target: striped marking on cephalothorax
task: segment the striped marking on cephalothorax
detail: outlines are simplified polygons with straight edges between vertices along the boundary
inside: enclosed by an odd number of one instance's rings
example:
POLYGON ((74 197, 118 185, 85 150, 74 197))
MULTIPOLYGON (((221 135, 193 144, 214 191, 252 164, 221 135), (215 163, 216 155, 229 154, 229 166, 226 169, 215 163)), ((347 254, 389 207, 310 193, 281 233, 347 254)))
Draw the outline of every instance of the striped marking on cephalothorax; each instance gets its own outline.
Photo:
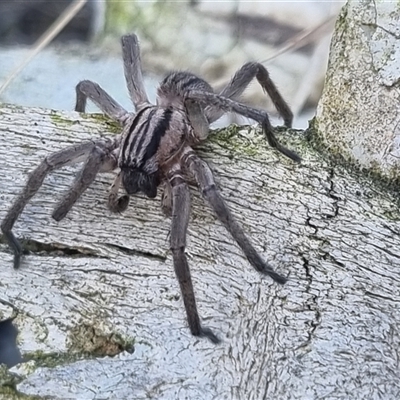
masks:
POLYGON ((174 112, 171 108, 167 108, 159 119, 158 118, 157 124, 154 129, 146 147, 145 152, 143 159, 145 162, 155 155, 157 151, 160 144, 161 139, 169 129, 172 116, 174 112))
POLYGON ((158 150, 162 138, 170 128, 170 125, 174 112, 173 108, 166 108, 155 106, 151 106, 140 111, 132 123, 121 147, 121 153, 118 165, 122 168, 134 168, 143 169, 146 163, 154 157, 158 150))
POLYGON ((152 119, 156 111, 156 107, 150 106, 139 111, 132 122, 132 123, 121 145, 121 150, 120 163, 124 165, 129 163, 130 158, 131 154, 137 153, 138 149, 141 145, 145 138, 145 134, 148 130, 152 119))

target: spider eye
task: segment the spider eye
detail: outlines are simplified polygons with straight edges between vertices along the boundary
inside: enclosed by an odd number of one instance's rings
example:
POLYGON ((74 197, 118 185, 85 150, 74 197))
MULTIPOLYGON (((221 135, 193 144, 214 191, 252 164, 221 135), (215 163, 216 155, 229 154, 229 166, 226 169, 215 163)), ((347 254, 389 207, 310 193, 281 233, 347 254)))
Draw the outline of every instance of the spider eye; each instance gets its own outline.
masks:
POLYGON ((151 199, 157 196, 157 187, 159 184, 159 178, 157 173, 149 174, 137 169, 128 168, 123 170, 122 177, 122 182, 126 192, 130 195, 140 192, 142 192, 151 199))

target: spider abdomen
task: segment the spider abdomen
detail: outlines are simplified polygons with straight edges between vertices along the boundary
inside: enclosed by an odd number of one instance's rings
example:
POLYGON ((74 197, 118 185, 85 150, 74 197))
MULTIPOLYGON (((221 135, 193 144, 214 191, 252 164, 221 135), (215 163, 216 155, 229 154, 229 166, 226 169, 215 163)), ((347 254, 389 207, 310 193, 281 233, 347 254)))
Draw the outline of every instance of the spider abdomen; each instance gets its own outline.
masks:
POLYGON ((176 71, 168 74, 161 83, 157 91, 158 98, 157 99, 157 103, 162 106, 166 104, 174 105, 174 107, 178 106, 182 106, 187 94, 190 90, 199 90, 207 92, 213 92, 211 85, 209 83, 192 73, 184 71, 176 71))

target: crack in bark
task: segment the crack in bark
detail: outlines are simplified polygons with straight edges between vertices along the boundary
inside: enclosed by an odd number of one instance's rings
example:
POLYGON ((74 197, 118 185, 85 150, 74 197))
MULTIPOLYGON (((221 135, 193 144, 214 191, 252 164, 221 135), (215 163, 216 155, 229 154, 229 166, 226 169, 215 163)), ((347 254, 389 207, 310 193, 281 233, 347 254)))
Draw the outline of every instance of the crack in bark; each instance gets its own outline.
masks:
POLYGON ((10 302, 1 298, 0 299, 0 304, 10 307, 13 311, 13 313, 11 317, 13 318, 17 317, 20 312, 20 310, 14 305, 10 302))
MULTIPOLYGON (((313 282, 313 278, 309 261, 309 258, 304 254, 300 254, 305 272, 307 283, 305 292, 310 295, 310 300, 306 305, 308 309, 314 313, 314 318, 309 323, 310 328, 308 331, 308 340, 299 347, 304 347, 311 343, 313 335, 320 324, 322 319, 322 315, 318 305, 318 295, 313 293, 312 294, 313 282)), ((332 166, 329 170, 327 179, 329 186, 326 193, 327 197, 333 200, 332 207, 333 205, 333 210, 332 214, 321 214, 320 216, 330 220, 338 216, 339 212, 339 202, 340 198, 334 194, 334 181, 335 171, 332 166)), ((305 224, 315 230, 309 236, 311 239, 316 240, 322 245, 327 243, 327 238, 318 236, 319 226, 312 222, 312 216, 310 216, 310 210, 307 206, 307 216, 305 224)), ((326 256, 330 258, 337 264, 342 266, 344 265, 337 261, 327 252, 325 252, 322 257, 324 260, 326 256)))
POLYGON ((365 23, 365 22, 360 25, 370 27, 377 29, 381 29, 382 30, 389 35, 395 38, 396 39, 400 39, 400 35, 395 34, 397 33, 392 32, 386 28, 376 23, 365 23))
MULTIPOLYGON (((26 255, 32 254, 41 255, 46 254, 44 255, 54 254, 58 256, 62 256, 76 258, 84 257, 107 258, 98 254, 92 249, 85 247, 74 247, 59 243, 45 243, 31 239, 21 239, 20 242, 23 248, 23 254, 26 255)), ((0 243, 7 244, 7 243, 3 235, 0 238, 0 243)))
POLYGON ((330 197, 333 201, 333 206, 334 210, 333 215, 325 214, 326 219, 331 219, 337 217, 339 213, 339 206, 338 201, 339 203, 340 198, 334 194, 334 184, 333 180, 334 176, 334 168, 330 168, 328 177, 328 181, 330 185, 330 186, 327 192, 328 197, 330 197))
POLYGON ((306 292, 308 294, 311 296, 311 303, 308 303, 307 306, 309 310, 314 312, 315 316, 313 320, 309 322, 310 328, 308 334, 308 340, 299 347, 303 347, 311 343, 313 335, 317 328, 321 323, 322 314, 319 310, 317 301, 318 297, 316 294, 312 294, 310 291, 313 283, 313 278, 310 269, 309 261, 304 254, 301 254, 301 259, 302 259, 307 281, 306 292))
POLYGON ((312 217, 310 216, 309 215, 309 209, 307 209, 307 218, 305 222, 305 225, 310 227, 314 229, 314 231, 311 237, 315 239, 320 240, 316 235, 318 230, 318 227, 311 222, 312 217))
POLYGON ((390 226, 390 225, 386 223, 382 223, 382 226, 386 229, 388 230, 395 235, 400 235, 400 228, 398 229, 396 229, 396 226, 390 226))
POLYGON ((139 256, 151 259, 165 262, 167 258, 166 256, 143 251, 139 250, 137 250, 122 246, 123 245, 118 245, 110 243, 103 244, 110 248, 115 249, 127 255, 139 256))
MULTIPOLYGON (((20 242, 23 248, 23 254, 26 255, 32 254, 39 255, 46 255, 53 254, 57 256, 73 258, 95 258, 104 259, 109 257, 100 254, 93 249, 87 247, 81 246, 78 247, 70 246, 60 243, 45 243, 31 239, 20 239, 20 242)), ((139 256, 161 261, 166 262, 167 257, 162 255, 133 249, 119 245, 108 243, 104 243, 103 245, 112 249, 114 249, 127 255, 139 256)), ((7 244, 4 236, 0 236, 0 244, 7 244)))
POLYGON ((375 293, 374 293, 370 291, 366 290, 365 293, 365 295, 373 298, 385 300, 394 302, 396 303, 400 303, 394 299, 390 297, 375 293))
POLYGON ((346 269, 346 265, 338 260, 331 254, 329 252, 325 252, 322 256, 322 260, 323 259, 327 261, 330 261, 335 264, 344 269, 346 269))

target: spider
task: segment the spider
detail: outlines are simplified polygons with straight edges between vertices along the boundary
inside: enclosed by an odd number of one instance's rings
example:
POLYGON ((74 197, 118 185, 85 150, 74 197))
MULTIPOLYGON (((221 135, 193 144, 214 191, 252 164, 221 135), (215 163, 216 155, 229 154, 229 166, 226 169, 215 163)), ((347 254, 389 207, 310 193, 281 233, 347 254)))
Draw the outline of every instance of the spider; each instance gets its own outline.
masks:
POLYGON ((83 165, 70 189, 55 208, 52 217, 57 221, 63 219, 81 195, 101 172, 118 171, 110 189, 108 207, 113 212, 122 212, 128 207, 129 197, 139 191, 151 198, 155 198, 159 184, 167 185, 162 201, 163 211, 171 216, 172 222, 170 237, 170 244, 176 276, 179 282, 190 330, 194 336, 206 337, 216 344, 221 340, 210 329, 202 326, 197 309, 191 277, 185 250, 190 210, 190 195, 186 180, 194 178, 203 196, 209 203, 217 216, 239 245, 250 263, 256 270, 283 285, 287 279, 277 273, 259 255, 231 213, 216 187, 212 173, 207 164, 195 154, 193 147, 207 138, 210 124, 229 111, 237 113, 260 122, 270 145, 295 161, 300 161, 299 156, 279 143, 275 137, 266 112, 242 104, 236 100, 255 77, 262 87, 270 96, 276 108, 284 120, 285 125, 290 127, 292 122, 292 112, 271 80, 265 67, 257 63, 248 63, 238 70, 230 82, 220 94, 216 94, 208 83, 190 72, 173 72, 167 75, 158 88, 156 106, 150 103, 145 92, 141 68, 140 53, 137 36, 132 34, 121 38, 126 84, 137 113, 129 113, 97 84, 86 80, 80 82, 76 87, 76 111, 85 112, 86 102, 89 98, 107 115, 122 125, 122 133, 112 138, 103 138, 74 145, 48 155, 30 175, 22 193, 18 196, 2 222, 1 229, 14 254, 14 268, 19 268, 23 249, 12 231, 12 227, 28 202, 38 190, 47 174, 56 169, 83 161, 83 165), (121 185, 125 191, 124 195, 118 196, 121 185))

